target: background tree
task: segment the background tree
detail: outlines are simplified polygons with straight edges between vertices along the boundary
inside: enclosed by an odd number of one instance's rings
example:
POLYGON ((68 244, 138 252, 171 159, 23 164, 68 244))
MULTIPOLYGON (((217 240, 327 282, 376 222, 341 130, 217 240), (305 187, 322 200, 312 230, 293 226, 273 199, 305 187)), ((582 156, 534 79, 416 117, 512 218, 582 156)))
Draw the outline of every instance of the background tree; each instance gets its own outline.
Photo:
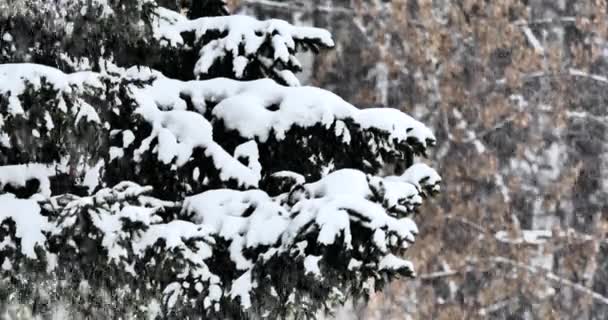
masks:
POLYGON ((367 305, 361 305, 350 311, 365 319, 402 319, 405 313, 413 319, 602 319, 607 317, 606 238, 606 108, 606 1, 434 1, 414 0, 374 1, 269 1, 241 0, 239 10, 261 16, 269 14, 297 23, 321 26, 331 31, 336 40, 336 49, 315 59, 310 66, 308 82, 333 90, 358 106, 397 106, 429 124, 438 137, 437 151, 432 156, 443 176, 443 195, 430 207, 419 227, 425 240, 409 249, 420 272, 418 280, 393 283, 367 305))
POLYGON ((293 26, 282 20, 258 20, 245 16, 228 16, 223 1, 162 2, 168 9, 152 1, 22 1, 0 2, 0 312, 9 316, 22 312, 45 316, 57 314, 91 318, 125 317, 212 318, 312 318, 351 297, 365 297, 397 276, 414 276, 414 267, 403 255, 418 233, 413 217, 423 199, 439 191, 440 177, 432 168, 418 161, 437 140, 427 127, 397 109, 383 108, 360 110, 330 92, 312 87, 300 87, 295 73, 303 69, 295 54, 303 50, 317 51, 335 45, 325 29, 293 26))

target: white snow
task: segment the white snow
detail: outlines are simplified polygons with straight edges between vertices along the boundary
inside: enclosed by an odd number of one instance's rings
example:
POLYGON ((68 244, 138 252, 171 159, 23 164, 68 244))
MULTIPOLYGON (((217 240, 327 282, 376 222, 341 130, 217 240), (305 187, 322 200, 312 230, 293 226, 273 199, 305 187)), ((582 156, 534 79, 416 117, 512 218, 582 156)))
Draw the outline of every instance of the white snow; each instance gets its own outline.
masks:
POLYGON ((10 148, 11 146, 10 138, 8 134, 5 132, 0 132, 0 145, 6 148, 10 148))
POLYGON ((50 131, 50 130, 54 129, 54 124, 51 116, 49 112, 47 111, 46 110, 44 117, 46 129, 50 131))
POLYGON ((74 123, 77 125, 83 117, 87 122, 90 122, 101 123, 99 116, 93 107, 87 103, 80 99, 77 100, 79 106, 79 110, 74 123))
POLYGON ((198 180, 200 176, 200 169, 197 167, 193 169, 192 176, 193 180, 198 181, 198 180))
POLYGON ((225 98, 214 108, 213 113, 217 118, 223 120, 228 128, 237 130, 243 137, 256 138, 263 142, 267 140, 271 130, 277 139, 281 140, 285 137, 285 133, 294 126, 306 128, 319 124, 329 127, 337 120, 351 119, 365 129, 374 128, 389 133, 391 137, 400 141, 404 141, 409 137, 417 138, 423 145, 427 139, 436 140, 429 129, 420 123, 396 109, 371 109, 359 110, 332 93, 321 89, 310 87, 283 87, 269 80, 258 80, 236 85, 241 88, 233 95, 225 98), (277 105, 279 110, 273 111, 267 110, 272 105, 277 105))
POLYGON ((373 235, 373 236, 372 240, 376 247, 382 252, 387 252, 388 249, 387 244, 386 237, 386 233, 381 229, 376 229, 373 235))
POLYGON ((389 133, 391 138, 401 141, 406 141, 408 137, 415 137, 423 146, 427 146, 427 140, 434 142, 436 139, 429 128, 414 119, 408 115, 397 109, 389 108, 369 108, 356 111, 355 121, 361 125, 365 129, 373 128, 389 133))
POLYGON ((16 96, 22 93, 25 88, 24 80, 38 88, 41 86, 41 79, 43 78, 56 89, 69 92, 71 87, 82 88, 85 86, 102 87, 98 74, 91 72, 79 72, 70 74, 66 74, 57 69, 43 65, 26 63, 20 63, 10 64, 0 64, 0 83, 4 83, 0 88, 0 93, 11 92, 11 96, 16 96))
POLYGON ((439 191, 440 187, 439 183, 440 184, 442 180, 438 173, 434 169, 427 165, 423 163, 415 163, 407 169, 405 171, 401 176, 401 180, 409 182, 419 187, 430 187, 434 191, 439 191))
POLYGON ((238 159, 241 158, 247 159, 248 163, 247 167, 251 169, 254 174, 258 177, 258 181, 261 177, 262 167, 259 161, 259 152, 257 144, 253 139, 240 145, 235 148, 234 153, 234 158, 238 159))
POLYGON ((0 166, 0 188, 6 185, 10 185, 14 187, 24 187, 28 180, 36 179, 40 183, 38 192, 43 196, 47 197, 51 195, 51 193, 49 177, 56 175, 57 171, 57 167, 53 165, 40 164, 36 163, 30 163, 32 164, 12 165, 0 166))
POLYGON ((166 299, 166 303, 168 308, 171 309, 174 307, 182 293, 182 291, 181 284, 177 282, 174 282, 170 284, 163 290, 163 295, 168 298, 166 299))
POLYGON ((13 38, 11 34, 7 32, 5 32, 2 37, 2 40, 6 42, 12 42, 13 40, 13 38))
POLYGON ((233 299, 240 298, 240 303, 243 309, 248 309, 251 305, 251 301, 250 292, 256 285, 256 283, 252 281, 251 275, 251 271, 247 271, 244 273, 232 283, 232 287, 230 293, 230 297, 233 299))
POLYGON ((411 212, 416 207, 422 203, 421 191, 416 186, 420 184, 420 181, 428 181, 438 185, 440 179, 434 170, 425 165, 419 165, 420 172, 416 171, 416 168, 406 171, 403 176, 399 177, 395 176, 390 176, 383 178, 373 177, 369 177, 357 170, 351 169, 344 169, 338 170, 326 176, 321 180, 314 183, 307 184, 306 187, 314 196, 319 197, 327 195, 335 196, 340 195, 348 195, 368 199, 375 195, 372 188, 379 189, 384 200, 383 202, 386 208, 401 213, 411 212))
POLYGON ((114 160, 115 159, 120 158, 124 156, 124 150, 121 148, 112 146, 109 151, 110 161, 114 160))
POLYGON ((124 130, 122 133, 123 144, 123 148, 128 148, 135 139, 134 133, 130 130, 124 130))
POLYGON ((11 271, 13 267, 13 266, 9 258, 5 256, 4 261, 0 267, 3 271, 11 271))
MULTIPOLYGON (((199 81, 183 82, 159 77, 149 88, 142 90, 142 94, 151 99, 158 105, 171 106, 176 110, 184 108, 179 98, 181 93, 191 96, 198 112, 205 112, 205 101, 220 101, 213 111, 213 115, 224 122, 228 128, 237 130, 244 138, 257 138, 262 142, 266 141, 271 131, 278 140, 282 140, 289 129, 295 125, 306 128, 319 124, 329 127, 337 120, 351 119, 365 129, 373 128, 388 133, 390 138, 402 142, 412 137, 424 146, 430 141, 434 142, 435 138, 430 129, 399 110, 388 108, 376 108, 360 110, 329 91, 312 87, 284 87, 268 79, 243 82, 222 78, 199 81), (276 111, 267 110, 272 105, 279 107, 276 111)), ((340 130, 342 136, 344 130, 340 130)))
POLYGON ((242 78, 244 73, 245 68, 246 68, 249 63, 249 61, 246 57, 242 56, 237 56, 233 61, 233 70, 237 78, 242 78))
POLYGON ((283 170, 281 170, 270 175, 277 178, 287 179, 291 179, 296 184, 304 184, 305 182, 305 177, 300 174, 297 173, 292 171, 283 170))
MULTIPOLYGON (((288 221, 287 214, 283 208, 272 200, 267 194, 260 190, 239 191, 227 189, 217 189, 186 198, 184 202, 184 213, 193 214, 193 221, 204 225, 226 239, 243 238, 243 246, 252 247, 260 245, 271 245, 278 240, 286 228, 288 221), (253 211, 248 217, 241 216, 251 207, 253 211)), ((242 250, 242 246, 234 249, 242 250)))
POLYGON ((0 197, 0 223, 8 219, 12 220, 16 226, 16 231, 15 236, 20 239, 21 250, 23 254, 29 258, 34 259, 38 258, 34 248, 38 245, 44 248, 46 244, 46 238, 43 232, 49 229, 50 225, 47 218, 40 214, 40 208, 34 200, 18 199, 12 194, 2 194, 0 197))
POLYGON ((144 250, 156 243, 160 239, 164 239, 167 249, 180 248, 185 251, 185 253, 190 260, 197 261, 202 264, 204 260, 211 256, 211 247, 204 248, 199 246, 197 253, 187 249, 188 247, 184 240, 188 239, 207 238, 210 232, 204 225, 198 225, 185 221, 179 220, 175 220, 168 223, 164 223, 152 224, 148 230, 141 236, 141 238, 134 246, 138 253, 143 254, 144 250))
POLYGON ((398 257, 392 254, 388 254, 381 259, 378 266, 380 270, 398 270, 405 269, 409 270, 413 272, 414 268, 411 262, 398 257))
POLYGON ((347 127, 343 120, 337 120, 336 123, 335 128, 335 132, 336 136, 342 136, 342 142, 346 144, 350 144, 351 140, 350 132, 349 132, 347 127))
POLYGON ((356 259, 352 258, 351 258, 348 265, 347 269, 350 270, 350 271, 359 269, 362 265, 362 262, 356 259))
MULTIPOLYGON (((220 146, 213 141, 211 124, 200 114, 192 111, 180 110, 160 111, 154 98, 162 97, 162 93, 167 91, 175 95, 175 87, 156 88, 152 87, 141 91, 133 85, 132 89, 141 107, 137 110, 148 121, 154 126, 151 136, 145 139, 135 155, 140 154, 149 148, 149 143, 154 137, 158 137, 158 158, 165 163, 170 163, 174 161, 179 166, 184 165, 190 158, 195 147, 203 147, 206 156, 211 158, 214 164, 220 171, 220 179, 225 180, 234 179, 247 186, 256 186, 260 178, 251 169, 246 167, 231 156, 220 146)), ((161 83, 169 85, 174 82, 170 81, 161 83)))
POLYGON ((301 84, 299 80, 293 72, 289 70, 280 70, 279 72, 278 70, 278 75, 288 86, 293 87, 297 87, 301 86, 301 84))
POLYGON ((322 258, 322 256, 318 256, 310 255, 305 258, 303 263, 304 263, 305 274, 312 274, 312 275, 317 277, 321 277, 321 272, 319 266, 319 262, 322 258))
POLYGON ((85 175, 83 179, 82 185, 87 186, 89 193, 93 192, 95 188, 99 185, 100 179, 100 172, 103 168, 105 164, 104 160, 100 160, 92 167, 87 166, 87 170, 85 170, 85 175))

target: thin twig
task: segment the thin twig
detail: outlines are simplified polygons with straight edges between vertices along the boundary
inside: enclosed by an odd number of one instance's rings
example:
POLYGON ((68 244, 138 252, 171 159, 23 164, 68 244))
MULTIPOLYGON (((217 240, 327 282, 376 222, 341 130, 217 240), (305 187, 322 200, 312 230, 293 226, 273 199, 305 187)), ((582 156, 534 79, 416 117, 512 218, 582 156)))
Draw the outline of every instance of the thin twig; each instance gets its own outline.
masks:
MULTIPOLYGON (((571 68, 567 72, 551 73, 547 73, 543 71, 540 71, 524 74, 521 76, 521 80, 530 80, 539 78, 550 77, 556 78, 559 77, 576 77, 590 79, 605 85, 608 85, 608 78, 604 76, 595 74, 590 74, 580 70, 571 68)), ((507 81, 505 78, 501 78, 495 81, 497 85, 505 85, 507 81)))
POLYGON ((487 233, 486 229, 480 225, 469 220, 465 219, 461 217, 457 217, 452 215, 446 215, 445 218, 451 220, 459 222, 468 226, 480 232, 481 233, 487 233))
POLYGON ((608 305, 608 297, 604 296, 597 292, 580 284, 559 276, 547 269, 539 267, 535 267, 518 262, 504 257, 497 256, 489 259, 491 261, 495 263, 509 265, 517 268, 523 270, 527 271, 536 275, 540 275, 552 281, 561 285, 565 285, 581 293, 589 295, 592 298, 604 304, 608 305))
POLYGON ((312 9, 312 10, 329 13, 351 13, 354 11, 352 9, 344 7, 332 6, 328 6, 318 5, 311 8, 303 2, 291 2, 291 3, 272 1, 274 0, 243 0, 242 2, 248 5, 261 5, 280 9, 293 10, 301 10, 303 11, 312 9))
POLYGON ((511 304, 517 301, 517 297, 512 297, 497 302, 493 304, 486 307, 481 308, 477 313, 481 316, 485 316, 489 313, 495 312, 510 305, 511 304))
POLYGON ((521 20, 514 22, 514 25, 521 26, 530 26, 542 24, 567 23, 575 23, 576 21, 576 17, 572 16, 564 16, 566 17, 550 18, 533 20, 531 21, 521 20))

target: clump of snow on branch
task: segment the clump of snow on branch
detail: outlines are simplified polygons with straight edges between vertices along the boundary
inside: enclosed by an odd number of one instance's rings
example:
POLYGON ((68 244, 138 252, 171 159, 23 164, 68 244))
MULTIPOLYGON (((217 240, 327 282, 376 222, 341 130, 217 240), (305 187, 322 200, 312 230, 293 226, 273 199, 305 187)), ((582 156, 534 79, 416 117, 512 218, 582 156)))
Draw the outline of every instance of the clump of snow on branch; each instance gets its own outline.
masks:
MULTIPOLYGON (((70 74, 66 74, 57 69, 41 65, 31 64, 2 64, 0 67, 0 94, 4 94, 8 96, 9 106, 9 113, 15 115, 24 114, 24 110, 18 98, 26 88, 26 84, 32 85, 35 88, 40 88, 42 84, 42 79, 59 92, 71 93, 73 89, 81 89, 85 86, 100 87, 102 86, 96 74, 91 72, 82 72, 70 74)), ((81 115, 89 119, 98 119, 93 108, 81 101, 80 109, 81 115)))
POLYGON ((28 164, 0 166, 0 189, 7 185, 11 185, 13 187, 25 187, 27 182, 30 180, 37 180, 39 184, 38 193, 41 197, 47 197, 51 196, 51 191, 49 177, 54 176, 59 168, 53 165, 47 165, 32 163, 28 164))
MULTIPOLYGON (((50 226, 47 218, 41 215, 39 206, 34 200, 24 199, 17 199, 13 194, 2 194, 0 197, 0 225, 10 220, 14 223, 16 228, 15 237, 20 239, 21 252, 27 257, 33 259, 37 258, 35 250, 36 246, 43 248, 46 246, 46 238, 42 232, 49 230, 50 226)), ((8 246, 16 246, 13 242, 8 239, 0 239, 0 253, 8 246), (7 240, 10 242, 4 242, 7 240)))

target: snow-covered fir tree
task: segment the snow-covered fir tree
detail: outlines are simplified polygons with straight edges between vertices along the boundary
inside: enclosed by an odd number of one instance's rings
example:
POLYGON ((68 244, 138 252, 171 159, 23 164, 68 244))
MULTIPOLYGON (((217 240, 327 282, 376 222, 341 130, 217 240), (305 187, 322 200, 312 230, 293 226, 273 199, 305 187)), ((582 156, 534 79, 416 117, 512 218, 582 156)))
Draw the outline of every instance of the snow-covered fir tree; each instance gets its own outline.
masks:
POLYGON ((282 20, 258 20, 247 16, 229 15, 224 1, 78 0, 0 0, 0 313, 28 312, 42 316, 64 312, 72 316, 94 318, 202 318, 207 319, 310 318, 351 298, 364 297, 396 276, 415 276, 413 265, 404 255, 418 232, 413 216, 423 199, 439 191, 440 175, 419 160, 436 141, 430 129, 399 110, 388 108, 359 109, 328 91, 301 85, 295 75, 301 68, 296 53, 331 48, 334 41, 325 29, 293 26, 282 20))

